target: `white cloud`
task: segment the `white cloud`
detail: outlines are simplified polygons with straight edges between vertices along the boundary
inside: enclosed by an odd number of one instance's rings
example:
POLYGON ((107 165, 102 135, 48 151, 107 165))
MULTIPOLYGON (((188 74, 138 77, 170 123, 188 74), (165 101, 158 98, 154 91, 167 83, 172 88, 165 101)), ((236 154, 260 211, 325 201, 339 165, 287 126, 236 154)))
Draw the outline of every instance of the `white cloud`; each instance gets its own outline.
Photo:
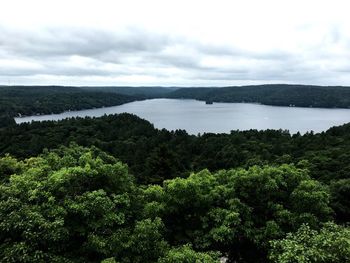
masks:
POLYGON ((100 85, 203 85, 207 86, 220 85, 235 85, 257 83, 303 83, 333 85, 350 85, 349 71, 350 67, 350 19, 348 12, 350 5, 344 0, 323 1, 279 0, 213 0, 209 1, 185 0, 172 1, 162 0, 130 0, 126 1, 108 0, 60 0, 34 0, 30 1, 10 0, 2 0, 0 20, 0 83, 30 84, 100 85))

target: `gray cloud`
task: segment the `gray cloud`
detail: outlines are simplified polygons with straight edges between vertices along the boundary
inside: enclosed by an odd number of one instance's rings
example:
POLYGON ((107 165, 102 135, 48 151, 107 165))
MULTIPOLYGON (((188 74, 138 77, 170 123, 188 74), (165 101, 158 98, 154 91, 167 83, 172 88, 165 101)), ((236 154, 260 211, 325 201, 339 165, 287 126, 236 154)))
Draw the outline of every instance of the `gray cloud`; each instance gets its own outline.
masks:
MULTIPOLYGON (((103 78, 111 84, 117 84, 118 78, 130 78, 137 76, 144 78, 150 78, 153 84, 157 84, 158 78, 160 84, 194 84, 213 83, 218 85, 222 83, 229 84, 230 81, 291 82, 323 84, 328 79, 332 81, 337 79, 337 75, 348 71, 350 64, 346 62, 340 67, 334 69, 328 64, 333 52, 328 52, 327 46, 323 46, 317 49, 292 52, 281 49, 262 51, 250 50, 223 44, 219 45, 208 44, 169 34, 159 34, 136 28, 130 28, 126 30, 117 32, 85 28, 49 28, 37 31, 23 31, 0 27, 0 81, 4 82, 10 77, 17 81, 37 80, 44 76, 55 85, 55 77, 65 78, 69 80, 76 78, 75 83, 81 79, 82 84, 88 84, 83 78, 96 78, 103 82, 103 78)), ((338 29, 332 27, 325 43, 331 45, 342 43, 349 44, 341 37, 338 29)), ((143 85, 142 81, 135 78, 134 85, 143 85)))
POLYGON ((150 51, 149 52, 159 50, 169 42, 168 38, 164 36, 156 35, 151 36, 145 32, 140 30, 134 29, 128 32, 122 32, 118 34, 106 31, 86 28, 51 28, 38 32, 12 31, 0 28, 1 39, 0 42, 0 47, 6 49, 12 53, 38 57, 75 55, 88 56, 94 56, 112 51, 127 53, 150 51))

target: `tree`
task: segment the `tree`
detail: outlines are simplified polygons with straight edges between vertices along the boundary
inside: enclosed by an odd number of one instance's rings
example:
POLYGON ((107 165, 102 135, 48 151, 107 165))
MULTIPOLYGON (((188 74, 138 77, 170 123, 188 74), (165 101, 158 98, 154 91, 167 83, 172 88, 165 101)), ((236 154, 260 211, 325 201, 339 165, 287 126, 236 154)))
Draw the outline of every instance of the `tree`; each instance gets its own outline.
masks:
POLYGON ((270 240, 284 237, 286 233, 297 230, 304 221, 316 226, 330 218, 331 214, 328 189, 308 176, 307 170, 299 169, 292 165, 282 165, 275 167, 269 166, 259 167, 255 166, 248 169, 241 169, 223 170, 213 174, 206 170, 192 174, 187 178, 177 178, 165 181, 162 186, 151 186, 145 189, 143 194, 145 202, 143 213, 145 217, 158 217, 162 218, 168 233, 167 238, 171 246, 177 246, 191 243, 195 249, 204 251, 211 250, 219 251, 223 254, 227 254, 233 262, 266 262, 267 254, 270 240))
POLYGON ((335 213, 336 220, 341 223, 345 223, 350 221, 350 179, 343 179, 334 181, 330 184, 331 194, 331 205, 335 213))
POLYGON ((270 246, 272 246, 269 257, 272 262, 281 263, 337 263, 350 262, 350 228, 337 225, 333 223, 326 223, 320 231, 314 230, 304 223, 296 233, 289 233, 286 238, 279 240, 272 241, 270 246))
POLYGON ((146 160, 144 170, 145 168, 145 174, 142 182, 147 184, 150 183, 162 183, 165 179, 169 179, 177 176, 182 169, 178 159, 176 155, 169 149, 165 145, 161 145, 154 150, 146 160))
POLYGON ((217 263, 219 262, 219 258, 217 253, 199 252, 194 251, 189 245, 185 245, 183 246, 178 248, 174 248, 168 251, 166 255, 158 260, 158 263, 180 263, 178 262, 185 263, 217 263))
MULTIPOLYGON (((21 170, 16 174, 10 175, 8 182, 1 184, 0 207, 0 256, 4 262, 56 262, 81 261, 88 262, 101 260, 118 252, 116 248, 123 248, 123 237, 128 238, 133 231, 134 223, 133 217, 131 194, 134 188, 132 177, 128 174, 126 166, 112 158, 108 159, 97 153, 95 149, 87 149, 76 146, 71 148, 62 148, 57 153, 50 152, 38 157, 28 159, 23 162, 21 170)), ((5 157, 5 164, 13 162, 9 157, 5 157)), ((120 254, 127 253, 121 249, 120 254)))

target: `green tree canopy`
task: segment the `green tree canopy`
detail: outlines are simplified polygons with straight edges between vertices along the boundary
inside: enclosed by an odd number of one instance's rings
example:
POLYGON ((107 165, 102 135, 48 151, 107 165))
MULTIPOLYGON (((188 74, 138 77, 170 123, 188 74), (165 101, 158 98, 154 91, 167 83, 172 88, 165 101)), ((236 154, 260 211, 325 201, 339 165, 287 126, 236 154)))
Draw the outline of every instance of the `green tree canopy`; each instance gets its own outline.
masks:
POLYGON ((162 218, 166 227, 170 244, 175 245, 190 243, 197 249, 204 250, 217 250, 229 255, 231 259, 247 262, 256 262, 257 257, 263 261, 266 256, 270 240, 284 237, 286 233, 297 230, 304 221, 317 228, 321 223, 331 219, 332 211, 329 206, 330 196, 327 187, 309 178, 307 170, 297 168, 292 165, 282 165, 275 167, 268 166, 260 167, 256 166, 246 169, 223 170, 213 174, 206 170, 192 174, 187 178, 177 178, 165 181, 162 186, 150 186, 143 191, 145 200, 144 213, 145 217, 158 217, 162 218))
POLYGON ((94 262, 110 256, 115 256, 122 259, 126 258, 133 262, 152 262, 158 258, 157 253, 162 253, 167 244, 162 239, 162 222, 158 219, 136 221, 135 186, 126 166, 111 157, 99 152, 96 148, 86 149, 75 145, 70 148, 62 148, 56 151, 48 152, 38 157, 33 157, 17 163, 11 157, 6 157, 0 161, 1 172, 6 175, 13 173, 5 183, 1 184, 0 205, 0 256, 4 262, 94 262), (136 260, 141 257, 147 261, 136 260), (130 259, 131 254, 135 259, 130 259))
POLYGON ((303 224, 297 232, 288 234, 286 238, 280 240, 272 241, 272 249, 270 255, 271 262, 282 263, 339 263, 350 262, 350 228, 337 225, 333 223, 327 223, 320 231, 312 230, 308 225, 303 224))

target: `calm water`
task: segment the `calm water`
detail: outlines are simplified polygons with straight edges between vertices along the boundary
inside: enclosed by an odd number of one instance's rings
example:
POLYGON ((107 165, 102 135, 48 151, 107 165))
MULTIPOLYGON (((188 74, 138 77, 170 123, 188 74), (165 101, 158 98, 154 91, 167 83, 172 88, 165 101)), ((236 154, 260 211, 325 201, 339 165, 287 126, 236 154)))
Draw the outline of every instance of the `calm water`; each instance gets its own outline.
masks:
POLYGON ((93 116, 98 117, 107 114, 124 113, 122 112, 132 113, 153 123, 156 128, 165 128, 169 130, 181 129, 185 129, 188 133, 195 134, 207 132, 222 133, 228 133, 232 130, 267 129, 288 129, 291 133, 312 131, 319 132, 324 131, 333 126, 339 125, 350 122, 350 109, 332 109, 310 108, 286 107, 271 106, 243 103, 215 103, 211 105, 206 105, 205 102, 193 100, 161 99, 151 99, 153 100, 138 101, 118 106, 86 110, 66 112, 60 114, 24 117, 15 119, 17 123, 48 120, 58 120, 71 117, 78 117, 93 116))

